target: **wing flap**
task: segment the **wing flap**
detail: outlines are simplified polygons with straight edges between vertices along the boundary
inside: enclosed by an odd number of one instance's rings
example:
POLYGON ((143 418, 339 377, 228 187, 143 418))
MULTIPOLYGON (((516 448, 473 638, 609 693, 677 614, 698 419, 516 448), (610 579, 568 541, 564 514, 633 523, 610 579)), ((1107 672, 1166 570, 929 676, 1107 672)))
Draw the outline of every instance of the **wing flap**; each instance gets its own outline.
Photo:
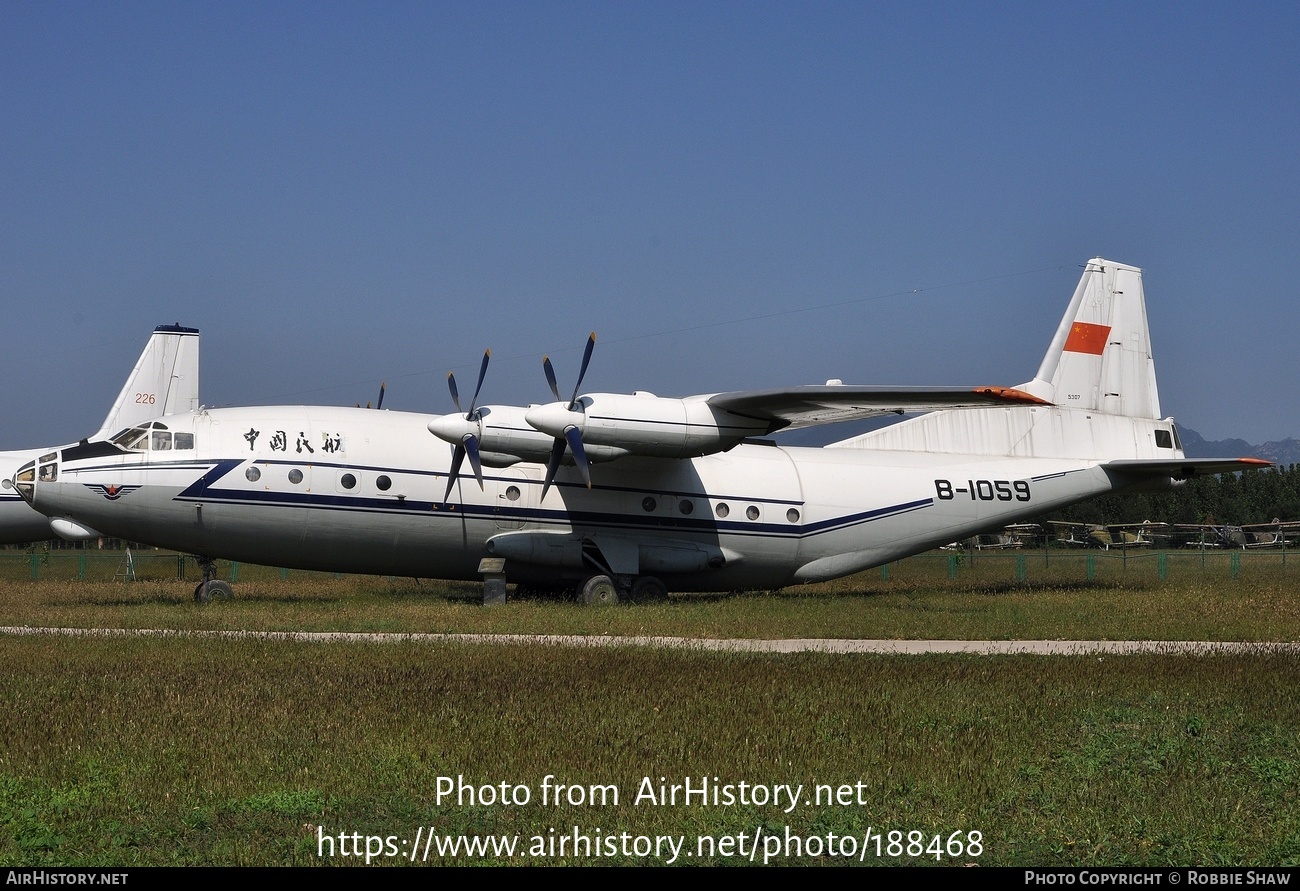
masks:
POLYGON ((880 415, 964 408, 988 408, 1052 404, 1021 390, 1009 387, 941 388, 899 388, 862 386, 822 385, 722 393, 711 396, 706 400, 711 407, 737 415, 769 421, 772 425, 769 432, 861 419, 880 415))

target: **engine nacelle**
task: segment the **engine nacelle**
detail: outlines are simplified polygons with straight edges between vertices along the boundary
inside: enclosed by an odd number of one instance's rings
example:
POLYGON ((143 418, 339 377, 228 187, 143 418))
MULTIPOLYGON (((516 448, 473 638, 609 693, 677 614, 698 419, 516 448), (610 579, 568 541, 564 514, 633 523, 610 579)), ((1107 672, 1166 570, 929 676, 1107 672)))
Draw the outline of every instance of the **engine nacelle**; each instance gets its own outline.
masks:
POLYGON ((646 392, 638 392, 631 395, 598 393, 581 396, 577 403, 580 410, 570 411, 567 403, 560 402, 529 408, 524 418, 529 425, 552 439, 562 437, 569 426, 578 428, 589 456, 594 461, 627 455, 670 458, 688 458, 728 450, 747 437, 763 435, 770 431, 770 421, 745 417, 716 409, 708 404, 708 396, 681 398, 662 398, 646 392))
POLYGON ((488 466, 503 467, 522 462, 546 463, 550 454, 554 439, 530 426, 525 419, 526 408, 516 406, 479 406, 473 420, 467 420, 463 414, 456 413, 438 417, 428 423, 427 427, 432 434, 453 445, 462 445, 466 436, 477 436, 481 460, 488 466))

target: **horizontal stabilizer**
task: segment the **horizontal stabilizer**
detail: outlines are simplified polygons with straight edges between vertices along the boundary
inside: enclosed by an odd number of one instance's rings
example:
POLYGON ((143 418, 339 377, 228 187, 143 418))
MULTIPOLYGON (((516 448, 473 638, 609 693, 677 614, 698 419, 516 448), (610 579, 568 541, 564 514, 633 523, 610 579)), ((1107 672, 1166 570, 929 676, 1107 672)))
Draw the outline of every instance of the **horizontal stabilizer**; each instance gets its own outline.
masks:
POLYGON ((1244 457, 1235 459, 1212 458, 1194 459, 1190 458, 1174 459, 1128 459, 1108 461, 1100 466, 1104 469, 1129 474, 1153 477, 1169 477, 1180 479, 1235 472, 1272 466, 1272 462, 1258 458, 1244 457))

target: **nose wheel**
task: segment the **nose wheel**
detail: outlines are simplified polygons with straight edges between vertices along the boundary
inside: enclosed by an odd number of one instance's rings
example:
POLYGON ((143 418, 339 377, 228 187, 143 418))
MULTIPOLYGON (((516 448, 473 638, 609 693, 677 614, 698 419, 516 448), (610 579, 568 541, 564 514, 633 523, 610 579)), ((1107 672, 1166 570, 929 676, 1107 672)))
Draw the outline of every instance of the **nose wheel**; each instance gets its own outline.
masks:
POLYGON ((214 600, 229 600, 233 598, 233 589, 230 584, 222 580, 215 578, 216 572, 215 561, 210 558, 202 557, 195 557, 203 574, 203 580, 194 588, 194 596, 195 602, 204 603, 214 600))

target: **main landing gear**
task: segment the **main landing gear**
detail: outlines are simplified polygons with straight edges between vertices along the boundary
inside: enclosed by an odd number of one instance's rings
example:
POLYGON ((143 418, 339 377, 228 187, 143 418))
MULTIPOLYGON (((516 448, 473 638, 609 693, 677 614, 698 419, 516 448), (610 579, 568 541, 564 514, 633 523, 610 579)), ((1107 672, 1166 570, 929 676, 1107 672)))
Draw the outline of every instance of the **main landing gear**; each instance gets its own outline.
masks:
POLYGON ((215 578, 216 572, 215 563, 213 559, 201 556, 195 556, 203 575, 203 580, 194 588, 194 600, 199 603, 204 603, 214 600, 229 600, 233 598, 233 590, 230 584, 222 580, 215 578))
POLYGON ((601 573, 586 577, 578 588, 578 601, 590 606, 619 604, 620 599, 635 604, 649 604, 666 602, 668 597, 667 587, 660 579, 650 576, 642 576, 632 579, 601 573))

